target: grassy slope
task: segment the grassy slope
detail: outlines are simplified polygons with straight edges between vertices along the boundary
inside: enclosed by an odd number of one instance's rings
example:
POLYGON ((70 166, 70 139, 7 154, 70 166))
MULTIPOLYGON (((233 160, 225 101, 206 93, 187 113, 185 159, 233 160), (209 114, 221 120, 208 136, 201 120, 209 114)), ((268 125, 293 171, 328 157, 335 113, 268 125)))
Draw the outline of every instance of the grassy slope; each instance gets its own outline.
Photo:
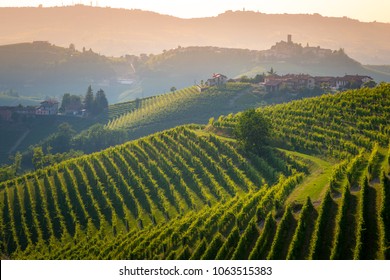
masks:
POLYGON ((333 164, 332 161, 326 161, 318 157, 313 156, 293 151, 289 151, 282 149, 281 150, 287 153, 298 157, 308 161, 309 169, 309 174, 297 188, 296 188, 287 201, 288 204, 294 201, 300 203, 304 203, 307 197, 310 197, 314 204, 316 204, 321 201, 326 191, 326 187, 328 186, 330 174, 332 173, 332 168, 333 164))

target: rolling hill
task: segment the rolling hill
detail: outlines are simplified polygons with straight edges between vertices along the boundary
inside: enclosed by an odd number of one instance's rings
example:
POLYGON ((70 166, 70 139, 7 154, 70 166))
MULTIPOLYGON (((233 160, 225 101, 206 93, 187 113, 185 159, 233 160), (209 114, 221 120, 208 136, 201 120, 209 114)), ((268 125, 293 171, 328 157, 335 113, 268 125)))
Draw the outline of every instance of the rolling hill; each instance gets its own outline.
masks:
POLYGON ((168 50, 179 46, 209 46, 261 50, 269 47, 287 34, 292 34, 297 42, 333 49, 345 48, 353 58, 367 64, 390 64, 390 41, 386 34, 390 34, 390 24, 377 22, 363 22, 345 17, 341 18, 325 17, 318 14, 265 14, 260 12, 242 11, 228 11, 215 17, 203 18, 183 19, 146 11, 105 8, 76 5, 77 6, 42 8, 0 8, 0 44, 10 44, 41 40, 49 41, 63 47, 68 47, 72 42, 79 51, 84 47, 91 48, 101 54, 118 57, 127 54, 142 54, 159 53, 164 49, 168 50))
MULTIPOLYGON (((82 118, 71 116, 55 116, 36 118, 20 123, 3 123, 0 127, 2 132, 0 140, 0 163, 5 163, 14 152, 19 151, 23 154, 23 169, 32 168, 31 161, 33 152, 31 147, 35 145, 42 146, 45 153, 49 146, 53 153, 59 145, 52 144, 53 135, 59 132, 59 124, 67 122, 77 133, 69 144, 69 149, 80 150, 86 153, 96 152, 112 145, 121 144, 129 140, 133 140, 162 130, 189 123, 206 123, 211 117, 216 118, 224 114, 233 113, 270 102, 280 102, 269 97, 265 99, 265 93, 253 84, 236 82, 227 84, 223 87, 216 88, 214 87, 200 93, 197 87, 189 87, 146 98, 109 105, 108 111, 94 118, 82 118), (16 147, 15 142, 26 133, 24 137, 16 147)), ((286 100, 299 97, 286 94, 282 97, 286 100)))
POLYGON ((362 89, 291 102, 259 109, 271 121, 273 129, 272 144, 258 154, 243 150, 230 133, 241 113, 221 117, 205 126, 197 125, 178 127, 96 153, 67 161, 0 184, 1 218, 1 248, 3 256, 18 259, 278 259, 389 259, 390 223, 388 215, 389 193, 390 84, 382 84, 373 89, 362 89))
POLYGON ((37 102, 47 97, 55 97, 60 101, 64 93, 69 92, 73 94, 84 95, 89 84, 96 90, 102 88, 111 104, 157 95, 162 92, 168 92, 172 87, 181 88, 200 83, 207 80, 214 73, 222 73, 231 79, 245 75, 252 76, 265 73, 272 68, 279 74, 309 74, 313 76, 343 76, 347 73, 372 76, 377 82, 390 81, 390 74, 385 66, 365 66, 348 56, 349 50, 334 50, 305 46, 295 42, 287 43, 282 40, 273 45, 268 49, 260 51, 244 49, 238 49, 211 47, 178 47, 153 55, 127 55, 123 57, 106 57, 91 50, 77 51, 71 45, 67 48, 59 47, 47 42, 34 42, 0 46, 0 90, 6 93, 10 92, 22 96, 11 100, 7 94, 0 94, 0 105, 5 105, 11 102, 25 105, 33 100, 37 102))
MULTIPOLYGON (((92 84, 103 89, 107 92, 107 96, 111 101, 116 99, 119 94, 127 88, 119 79, 121 77, 131 76, 133 71, 124 59, 112 59, 98 54, 90 50, 78 51, 71 47, 65 48, 56 46, 46 41, 37 41, 30 43, 23 43, 0 46, 0 90, 7 91, 14 91, 22 96, 29 97, 35 97, 35 104, 50 97, 55 97, 60 101, 63 94, 68 92, 84 95, 88 86, 92 84)), ((28 104, 22 100, 15 99, 24 105, 28 104)), ((0 102, 2 102, 1 94, 0 96, 0 102)), ((7 104, 3 101, 2 105, 7 104)))

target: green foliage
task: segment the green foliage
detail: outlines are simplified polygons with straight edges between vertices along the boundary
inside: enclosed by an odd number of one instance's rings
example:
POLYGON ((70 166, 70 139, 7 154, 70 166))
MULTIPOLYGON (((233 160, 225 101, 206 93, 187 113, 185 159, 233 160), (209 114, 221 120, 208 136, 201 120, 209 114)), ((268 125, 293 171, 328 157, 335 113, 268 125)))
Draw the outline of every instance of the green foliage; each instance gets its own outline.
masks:
POLYGON ((249 223, 247 227, 241 236, 241 237, 238 243, 235 251, 233 254, 232 259, 235 260, 240 260, 247 259, 256 241, 259 236, 259 232, 256 225, 256 220, 254 217, 249 223))
POLYGON ((310 250, 309 259, 317 260, 320 259, 329 259, 330 255, 330 251, 329 249, 330 245, 328 244, 329 236, 326 234, 330 231, 328 230, 329 224, 327 218, 332 212, 332 206, 334 203, 332 199, 330 189, 329 189, 325 195, 319 210, 318 218, 317 218, 311 243, 310 250))
POLYGON ((344 177, 349 161, 347 160, 345 160, 334 166, 332 172, 331 176, 329 180, 329 184, 332 190, 339 190, 340 188, 341 182, 344 177))
POLYGON ((382 199, 382 203, 380 211, 380 216, 383 223, 384 231, 383 245, 384 249, 384 254, 386 259, 390 259, 390 180, 388 176, 383 171, 381 178, 381 185, 383 197, 382 199))
POLYGON ((234 134, 240 144, 242 144, 244 148, 252 151, 259 152, 265 144, 267 144, 270 133, 271 127, 268 119, 266 119, 261 111, 257 111, 254 109, 250 109, 240 114, 238 118, 237 123, 234 130, 234 134))
POLYGON ((87 90, 86 94, 84 98, 84 103, 85 109, 86 109, 91 112, 93 111, 94 103, 94 98, 93 91, 91 85, 90 85, 87 90))
POLYGON ((68 151, 71 147, 71 141, 72 137, 77 133, 75 131, 70 124, 66 123, 63 123, 58 126, 58 129, 56 133, 51 136, 47 144, 51 147, 53 152, 56 153, 60 153, 68 151))
MULTIPOLYGON (((371 149, 374 141, 383 146, 387 146, 390 135, 389 124, 390 115, 388 108, 390 104, 390 84, 382 84, 372 89, 366 88, 357 90, 353 90, 336 94, 327 94, 320 97, 307 99, 266 107, 262 111, 265 117, 271 121, 273 142, 279 146, 301 151, 331 156, 338 159, 345 159, 352 155, 357 155, 362 148, 371 149)), ((214 126, 221 128, 233 128, 238 121, 239 113, 233 119, 224 117, 215 121, 214 126)))
MULTIPOLYGON (((136 229, 140 230, 167 222, 192 210, 198 210, 207 205, 212 206, 220 200, 227 201, 236 196, 240 196, 251 189, 252 197, 244 207, 245 219, 251 220, 256 213, 256 205, 266 190, 266 181, 252 163, 241 164, 247 160, 240 150, 218 137, 204 137, 186 127, 179 128, 107 150, 102 153, 81 157, 56 165, 54 155, 44 154, 41 147, 36 148, 34 163, 39 171, 24 178, 22 185, 34 185, 35 192, 31 192, 31 201, 40 201, 35 209, 39 222, 35 223, 33 218, 27 221, 21 232, 26 234, 34 224, 41 224, 42 238, 35 238, 33 245, 53 239, 65 243, 77 234, 85 234, 91 223, 95 228, 111 237, 136 229), (48 163, 53 166, 44 168, 48 163), (237 160, 231 161, 230 157, 237 160)), ((218 211, 215 216, 210 217, 209 225, 199 229, 201 235, 205 236, 210 231, 215 233, 219 230, 228 235, 235 224, 238 211, 218 211)), ((220 243, 213 254, 214 259, 224 242, 220 243)), ((176 238, 173 245, 165 250, 172 250, 179 244, 176 238)), ((177 258, 182 250, 178 250, 169 257, 177 258)), ((96 138, 103 140, 103 135, 97 134, 96 138)), ((101 125, 94 131, 105 130, 101 125)), ((11 185, 16 189, 16 180, 11 185)), ((89 230, 88 236, 95 230, 89 230)), ((243 223, 244 230, 247 225, 243 223)))
MULTIPOLYGON (((233 115, 220 118, 205 130, 198 126, 180 127, 108 149, 103 152, 72 159, 0 184, 1 242, 1 253, 14 259, 70 259, 74 258, 87 259, 201 259, 203 255, 209 258, 269 259, 300 258, 326 259, 333 258, 353 257, 355 237, 360 232, 361 248, 370 245, 370 258, 387 254, 388 243, 387 194, 387 173, 381 180, 380 192, 362 191, 363 202, 371 206, 365 233, 363 223, 357 223, 362 206, 356 207, 360 189, 353 185, 353 195, 347 193, 348 180, 356 183, 367 165, 365 150, 373 149, 372 143, 378 142, 378 152, 388 143, 388 92, 386 86, 382 85, 374 89, 366 89, 265 108, 263 114, 273 122, 274 140, 272 144, 320 155, 343 160, 332 175, 337 187, 329 188, 322 201, 318 216, 307 201, 297 222, 288 206, 278 225, 272 216, 274 209, 278 218, 293 189, 305 186, 305 176, 313 170, 298 152, 291 156, 272 147, 265 147, 257 154, 242 150, 235 140, 210 134, 213 127, 234 129, 238 117, 233 115), (373 220, 382 225, 380 250, 371 244, 380 238, 368 238, 369 242, 364 242, 364 233, 371 237, 377 234, 373 220), (339 188, 344 188, 344 195, 338 197, 339 188), (378 210, 373 201, 382 205, 378 210), (266 220, 262 228, 262 219, 266 215, 266 220)), ((85 136, 97 139, 104 138, 105 130, 97 126, 98 133, 85 136)), ((387 163, 378 161, 387 172, 387 163)))
POLYGON ((128 132, 124 130, 110 130, 106 128, 101 124, 95 124, 88 129, 80 133, 74 137, 71 141, 71 147, 76 148, 85 152, 86 153, 90 153, 104 149, 108 147, 117 145, 122 143, 126 141, 128 137, 128 132))
POLYGON ((373 80, 369 80, 371 81, 368 81, 364 83, 363 83, 362 87, 373 88, 378 85, 377 84, 374 80, 373 80))
POLYGON ((287 258, 292 260, 297 259, 304 259, 308 256, 306 255, 308 246, 311 239, 311 231, 313 228, 313 214, 315 210, 313 206, 309 197, 308 197, 302 209, 298 222, 297 228, 295 232, 288 251, 287 258))
POLYGON ((350 185, 351 186, 353 186, 358 183, 358 180, 360 176, 360 174, 363 170, 362 169, 363 164, 365 160, 363 151, 362 153, 361 151, 360 154, 352 159, 349 164, 346 171, 347 178, 350 185))
POLYGON ((240 235, 238 227, 234 227, 231 231, 229 235, 226 239, 222 246, 220 248, 215 258, 217 260, 227 260, 231 259, 235 249, 240 239, 240 235))
POLYGON ((279 189, 276 193, 274 197, 274 202, 277 208, 281 207, 284 203, 286 199, 291 192, 302 180, 305 174, 301 173, 297 173, 290 177, 285 180, 282 181, 279 189))
POLYGON ((248 258, 248 259, 253 260, 258 260, 262 259, 262 260, 266 259, 267 256, 272 245, 272 241, 274 237, 276 230, 276 223, 273 217, 271 211, 267 216, 265 221, 264 224, 261 234, 257 240, 253 250, 251 252, 248 258))
POLYGON ((19 152, 17 152, 13 158, 13 163, 9 165, 6 165, 0 166, 0 182, 12 179, 18 176, 19 172, 20 173, 22 161, 22 154, 19 152))
POLYGON ((364 179, 361 185, 359 205, 358 208, 359 208, 358 217, 358 227, 356 239, 356 246, 354 252, 354 259, 358 260, 359 259, 364 259, 364 255, 366 254, 367 238, 367 226, 366 224, 368 220, 368 204, 369 202, 367 196, 369 186, 368 179, 365 175, 364 179))
POLYGON ((293 216, 291 208, 288 206, 285 211, 279 224, 277 228, 275 236, 267 258, 269 260, 273 260, 286 259, 288 251, 288 246, 290 243, 296 226, 296 222, 293 216))
POLYGON ((210 244, 208 246, 206 250, 203 255, 202 254, 201 260, 212 260, 216 258, 216 254, 217 255, 219 250, 224 243, 224 239, 222 235, 219 233, 217 233, 214 237, 210 244))
POLYGON ((44 155, 43 152, 42 147, 37 147, 33 149, 33 155, 32 162, 33 164, 35 169, 41 169, 43 166, 44 161, 43 160, 44 155))
POLYGON ((195 249, 190 259, 191 260, 200 260, 201 258, 204 254, 207 249, 207 241, 204 239, 202 239, 195 249))
POLYGON ((69 93, 65 93, 67 94, 64 94, 62 99, 61 106, 59 110, 65 113, 65 112, 70 111, 73 113, 74 111, 78 111, 82 109, 82 101, 80 96, 76 95, 72 95, 69 93))
POLYGON ((341 201, 341 205, 340 205, 338 214, 336 220, 336 227, 334 241, 331 254, 331 259, 344 259, 342 255, 347 253, 345 249, 346 239, 351 237, 346 234, 348 226, 348 222, 347 217, 350 205, 351 198, 351 194, 348 185, 346 185, 343 190, 341 201))
POLYGON ((96 92, 96 96, 93 105, 92 112, 97 115, 100 114, 105 111, 108 107, 108 103, 105 93, 102 89, 100 89, 96 92))
POLYGON ((382 157, 379 151, 379 147, 378 143, 375 143, 368 160, 368 167, 367 165, 369 178, 370 181, 376 178, 379 178, 380 173, 381 163, 382 157))

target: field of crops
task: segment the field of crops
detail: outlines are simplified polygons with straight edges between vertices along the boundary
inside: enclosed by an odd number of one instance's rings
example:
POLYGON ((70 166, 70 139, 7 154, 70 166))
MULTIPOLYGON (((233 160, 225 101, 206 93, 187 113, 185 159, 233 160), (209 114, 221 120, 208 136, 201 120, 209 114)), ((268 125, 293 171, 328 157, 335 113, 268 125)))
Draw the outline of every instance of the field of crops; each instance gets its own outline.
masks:
POLYGON ((19 259, 284 259, 390 259, 390 179, 389 141, 390 135, 390 85, 383 84, 374 89, 364 89, 292 102, 260 109, 271 122, 273 127, 272 144, 256 155, 240 148, 235 139, 217 136, 221 134, 229 137, 239 114, 222 117, 205 127, 195 126, 180 127, 108 149, 102 152, 74 159, 0 184, 1 221, 1 249, 3 256, 19 259), (327 183, 318 190, 320 200, 306 199, 304 203, 288 200, 301 186, 310 187, 316 183, 307 184, 306 180, 317 171, 308 155, 334 165, 327 183))

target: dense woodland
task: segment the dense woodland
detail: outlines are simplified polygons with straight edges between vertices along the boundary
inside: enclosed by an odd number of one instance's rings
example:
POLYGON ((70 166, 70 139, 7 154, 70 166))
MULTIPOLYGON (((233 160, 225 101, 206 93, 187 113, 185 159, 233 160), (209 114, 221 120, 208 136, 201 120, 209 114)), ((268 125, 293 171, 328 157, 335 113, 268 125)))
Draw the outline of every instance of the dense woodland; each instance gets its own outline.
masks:
MULTIPOLYGON (((373 89, 360 89, 256 109, 270 124, 269 140, 260 149, 252 150, 239 143, 233 133, 243 113, 228 115, 210 119, 208 125, 187 125, 161 132, 96 153, 74 158, 24 175, 0 184, 1 250, 2 258, 27 259, 390 259, 390 229, 390 178, 390 84, 381 84, 373 89)), ((130 112, 120 116, 108 124, 108 128, 131 126, 135 113, 130 112)), ((151 102, 144 108, 153 108, 155 103, 151 102)))

